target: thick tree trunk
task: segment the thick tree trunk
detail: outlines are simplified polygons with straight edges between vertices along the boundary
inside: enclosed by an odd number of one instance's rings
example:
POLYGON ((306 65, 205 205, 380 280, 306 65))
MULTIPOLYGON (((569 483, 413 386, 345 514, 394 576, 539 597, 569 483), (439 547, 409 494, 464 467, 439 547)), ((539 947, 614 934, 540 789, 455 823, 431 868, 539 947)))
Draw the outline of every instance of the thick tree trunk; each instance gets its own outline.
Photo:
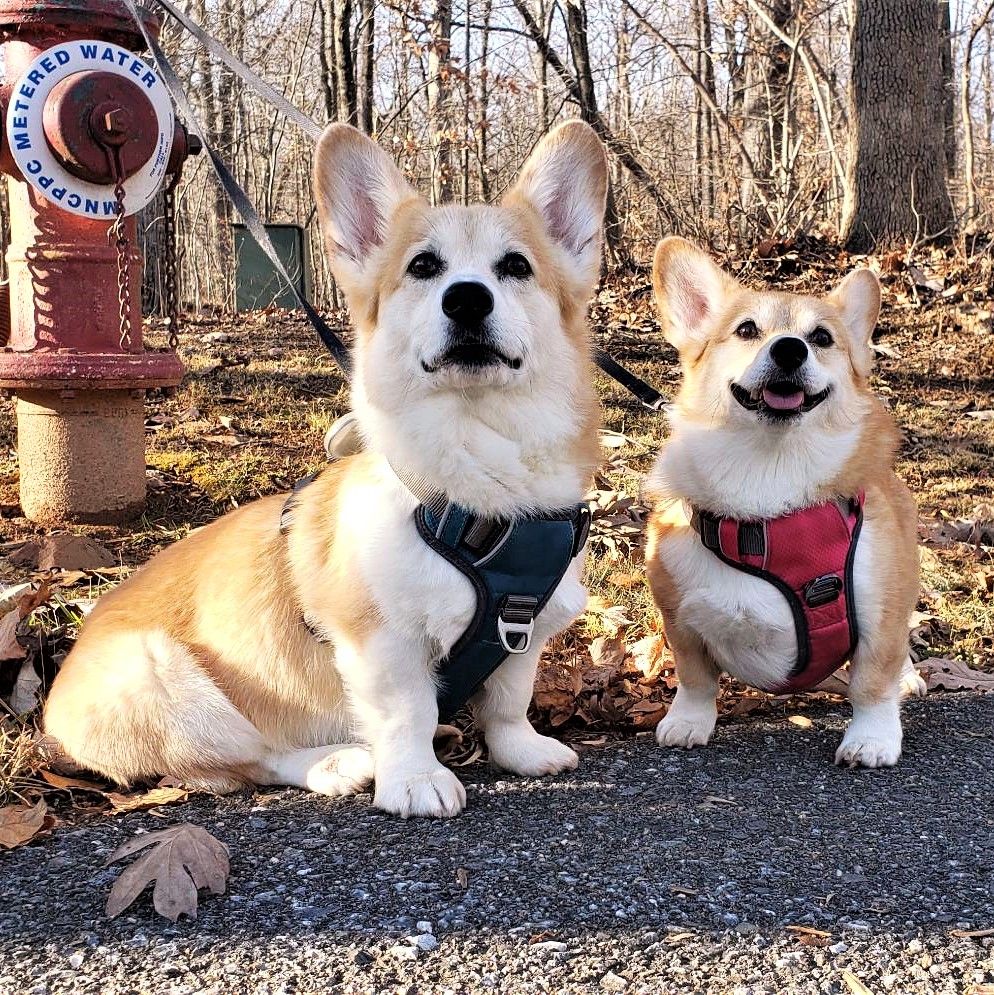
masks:
POLYGON ((939 237, 950 232, 955 221, 946 183, 945 125, 942 92, 940 12, 934 0, 854 0, 851 45, 852 66, 849 164, 843 219, 843 238, 850 251, 863 252, 888 243, 939 237))
POLYGON ((452 0, 435 0, 430 29, 431 39, 428 60, 428 81, 427 90, 430 139, 432 154, 431 182, 433 203, 438 204, 452 200, 452 175, 449 102, 450 86, 450 58, 452 15, 452 0))
POLYGON ((940 32, 940 68, 941 72, 944 128, 944 146, 948 179, 956 175, 957 136, 956 131, 956 117, 957 89, 954 77, 954 68, 952 44, 952 35, 949 0, 939 0, 940 32))

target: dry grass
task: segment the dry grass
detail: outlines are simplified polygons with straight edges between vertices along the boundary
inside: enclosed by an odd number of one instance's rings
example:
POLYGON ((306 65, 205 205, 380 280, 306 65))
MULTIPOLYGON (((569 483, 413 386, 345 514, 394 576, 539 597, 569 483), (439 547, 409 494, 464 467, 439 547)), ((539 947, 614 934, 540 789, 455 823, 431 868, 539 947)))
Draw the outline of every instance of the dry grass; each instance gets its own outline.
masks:
POLYGON ((25 792, 37 785, 36 772, 42 763, 35 747, 32 722, 0 715, 0 807, 19 801, 25 801, 25 792))

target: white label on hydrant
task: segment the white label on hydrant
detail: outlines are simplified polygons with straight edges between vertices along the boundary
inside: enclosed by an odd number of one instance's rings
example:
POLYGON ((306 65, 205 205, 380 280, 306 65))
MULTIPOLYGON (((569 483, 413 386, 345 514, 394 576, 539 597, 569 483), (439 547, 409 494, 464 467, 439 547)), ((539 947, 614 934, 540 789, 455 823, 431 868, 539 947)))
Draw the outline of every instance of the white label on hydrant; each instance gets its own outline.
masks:
POLYGON ((171 152, 174 130, 174 118, 171 100, 159 75, 143 60, 125 48, 104 41, 84 40, 57 45, 39 55, 12 88, 6 123, 7 140, 13 157, 24 178, 47 199, 66 211, 91 219, 113 220, 118 211, 113 186, 90 183, 71 174, 58 162, 44 135, 44 110, 46 101, 53 88, 65 78, 83 71, 102 71, 125 77, 141 88, 154 109, 157 121, 156 151, 139 171, 124 182, 125 214, 130 215, 139 211, 152 200, 162 183, 171 152))

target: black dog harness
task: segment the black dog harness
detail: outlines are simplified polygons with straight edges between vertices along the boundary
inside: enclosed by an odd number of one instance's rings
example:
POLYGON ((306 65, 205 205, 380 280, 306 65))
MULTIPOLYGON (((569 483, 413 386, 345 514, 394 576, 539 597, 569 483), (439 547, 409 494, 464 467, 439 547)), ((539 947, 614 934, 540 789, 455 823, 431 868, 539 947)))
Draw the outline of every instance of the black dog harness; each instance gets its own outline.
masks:
MULTIPOLYGON (((584 548, 590 528, 590 508, 584 502, 562 511, 507 520, 483 519, 424 486, 423 480, 396 474, 421 502, 414 512, 415 529, 428 546, 467 577, 476 593, 476 607, 472 620, 437 669, 439 721, 445 721, 466 704, 509 655, 526 653, 531 649, 535 620, 555 591, 572 561, 584 548)), ((288 530, 299 491, 315 479, 316 474, 299 481, 285 503, 279 528, 284 535, 288 530)), ((322 638, 306 621, 302 620, 315 638, 322 638)))

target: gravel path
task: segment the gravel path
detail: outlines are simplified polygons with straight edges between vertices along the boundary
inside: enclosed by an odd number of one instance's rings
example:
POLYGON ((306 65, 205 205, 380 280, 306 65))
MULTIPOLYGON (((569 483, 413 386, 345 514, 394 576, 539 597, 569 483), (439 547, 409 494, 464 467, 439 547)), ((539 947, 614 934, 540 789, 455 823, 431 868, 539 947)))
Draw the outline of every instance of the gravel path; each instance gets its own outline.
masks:
POLYGON ((504 779, 479 765, 464 769, 469 809, 457 820, 401 822, 371 810, 368 796, 335 803, 294 791, 198 801, 165 810, 166 820, 139 813, 61 831, 38 844, 0 856, 0 993, 220 993, 304 993, 621 992, 762 995, 869 992, 994 994, 994 696, 948 695, 906 706, 905 758, 891 771, 846 771, 831 767, 845 710, 809 711, 814 728, 753 718, 721 726, 712 748, 689 754, 659 751, 648 737, 586 750, 577 774, 553 782, 504 779), (202 901, 199 921, 173 925, 153 915, 147 897, 111 923, 101 917, 114 869, 100 869, 106 854, 136 831, 186 820, 202 824, 232 848, 230 894, 202 901), (991 930, 990 937, 956 937, 954 930, 991 930), (790 926, 806 926, 830 935, 802 934, 790 926))

